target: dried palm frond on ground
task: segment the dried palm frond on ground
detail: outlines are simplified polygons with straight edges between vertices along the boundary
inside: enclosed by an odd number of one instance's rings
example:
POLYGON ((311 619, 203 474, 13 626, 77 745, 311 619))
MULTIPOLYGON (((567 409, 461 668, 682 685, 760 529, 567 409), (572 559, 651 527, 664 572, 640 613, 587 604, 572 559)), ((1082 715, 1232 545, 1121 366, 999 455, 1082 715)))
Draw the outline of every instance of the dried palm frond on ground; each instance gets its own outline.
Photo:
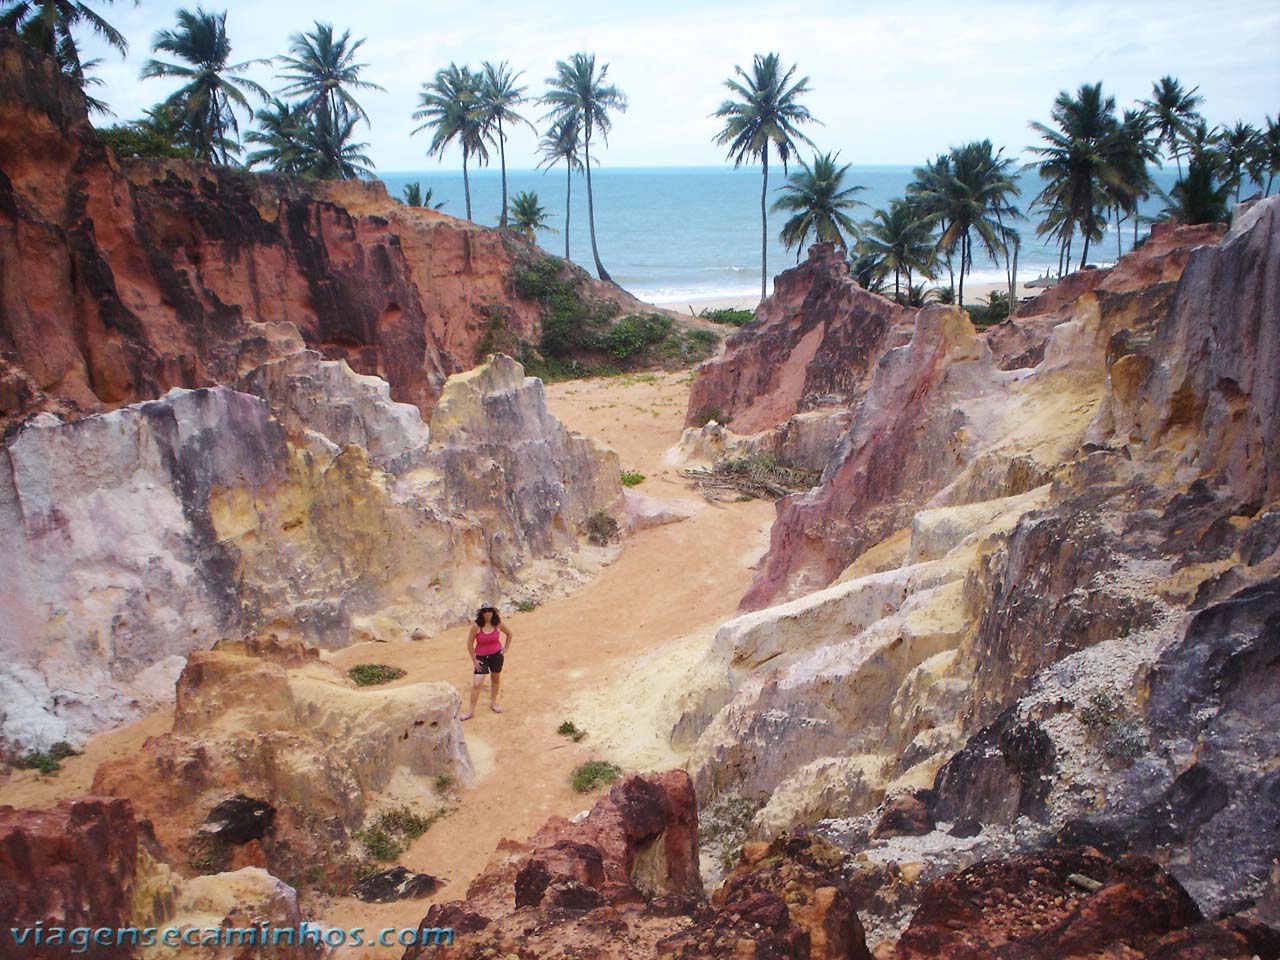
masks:
POLYGON ((692 481, 704 496, 712 500, 742 499, 749 498, 773 499, 810 489, 818 484, 820 476, 818 472, 796 469, 780 465, 772 457, 753 456, 720 461, 710 468, 695 468, 681 471, 681 476, 692 481))

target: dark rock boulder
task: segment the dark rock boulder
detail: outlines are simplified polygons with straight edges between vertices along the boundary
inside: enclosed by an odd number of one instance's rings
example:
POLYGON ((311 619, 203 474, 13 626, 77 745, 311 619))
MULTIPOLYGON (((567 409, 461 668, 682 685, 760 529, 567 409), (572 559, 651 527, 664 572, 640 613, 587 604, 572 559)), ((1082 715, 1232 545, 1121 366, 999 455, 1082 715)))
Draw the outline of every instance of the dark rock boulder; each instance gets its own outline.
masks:
POLYGON ((375 874, 361 880, 352 887, 351 895, 364 902, 383 903, 409 899, 417 899, 431 895, 439 888, 440 882, 437 878, 427 874, 411 872, 401 865, 375 874))
POLYGON ((276 813, 274 806, 265 800, 253 798, 238 794, 219 803, 210 811, 199 831, 229 844, 244 844, 264 837, 273 825, 276 813))

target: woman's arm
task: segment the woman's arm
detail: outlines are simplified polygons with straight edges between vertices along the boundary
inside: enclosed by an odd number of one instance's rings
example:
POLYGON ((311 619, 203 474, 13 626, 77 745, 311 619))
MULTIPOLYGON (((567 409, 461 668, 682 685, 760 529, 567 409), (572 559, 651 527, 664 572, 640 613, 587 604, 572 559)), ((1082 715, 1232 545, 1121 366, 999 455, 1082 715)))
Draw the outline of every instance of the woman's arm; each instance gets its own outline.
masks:
POLYGON ((478 664, 475 651, 478 629, 473 623, 469 631, 467 646, 469 655, 472 661, 474 670, 478 664))
POLYGON ((506 635, 506 642, 503 647, 503 652, 509 650, 513 640, 513 632, 504 624, 499 624, 499 629, 506 635))

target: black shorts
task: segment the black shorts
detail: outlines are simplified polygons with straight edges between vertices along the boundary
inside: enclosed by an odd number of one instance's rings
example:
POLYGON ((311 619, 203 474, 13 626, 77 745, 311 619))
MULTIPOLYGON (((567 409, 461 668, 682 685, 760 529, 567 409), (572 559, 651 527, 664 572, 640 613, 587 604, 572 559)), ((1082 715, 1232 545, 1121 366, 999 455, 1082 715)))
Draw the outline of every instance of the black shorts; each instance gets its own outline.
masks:
POLYGON ((477 655, 474 674, 479 675, 483 675, 491 673, 496 674, 500 674, 503 666, 504 656, 503 652, 498 652, 487 655, 477 655))

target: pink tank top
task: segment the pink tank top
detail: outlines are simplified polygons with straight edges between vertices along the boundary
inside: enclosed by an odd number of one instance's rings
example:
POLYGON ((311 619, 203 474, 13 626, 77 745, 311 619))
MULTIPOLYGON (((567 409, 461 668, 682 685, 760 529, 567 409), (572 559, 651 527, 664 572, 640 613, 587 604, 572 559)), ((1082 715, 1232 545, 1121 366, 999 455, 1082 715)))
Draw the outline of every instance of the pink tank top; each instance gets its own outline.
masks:
POLYGON ((478 630, 476 637, 476 654, 481 657, 501 652, 502 646, 499 629, 495 628, 487 633, 483 630, 478 630))

